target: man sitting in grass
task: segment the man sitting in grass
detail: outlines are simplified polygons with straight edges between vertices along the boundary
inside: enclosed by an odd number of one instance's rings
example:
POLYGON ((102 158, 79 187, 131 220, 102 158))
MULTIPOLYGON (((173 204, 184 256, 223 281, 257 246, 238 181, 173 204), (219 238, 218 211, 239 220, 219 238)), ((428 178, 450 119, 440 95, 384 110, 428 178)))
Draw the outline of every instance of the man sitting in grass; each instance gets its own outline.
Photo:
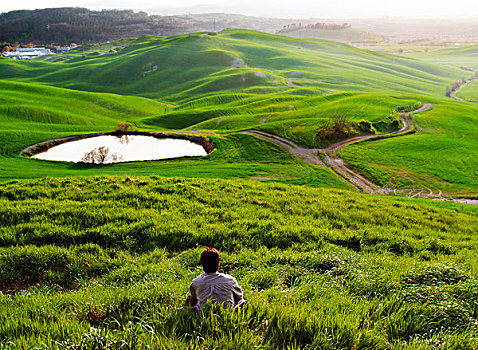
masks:
POLYGON ((242 290, 234 277, 226 274, 218 273, 221 257, 219 252, 213 248, 205 248, 199 257, 202 264, 204 272, 193 280, 190 286, 190 294, 187 299, 186 303, 195 308, 199 312, 209 298, 214 303, 222 303, 224 308, 240 308, 245 302, 242 290))

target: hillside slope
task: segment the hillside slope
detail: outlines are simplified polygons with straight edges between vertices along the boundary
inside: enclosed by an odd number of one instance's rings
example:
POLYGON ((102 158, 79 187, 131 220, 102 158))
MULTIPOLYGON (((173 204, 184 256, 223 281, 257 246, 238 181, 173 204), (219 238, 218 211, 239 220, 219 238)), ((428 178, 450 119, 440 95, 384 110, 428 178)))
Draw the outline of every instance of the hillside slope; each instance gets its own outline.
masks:
POLYGON ((45 347, 62 349, 127 348, 226 349, 286 349, 295 343, 312 348, 406 350, 430 349, 429 344, 443 344, 443 348, 456 350, 476 348, 478 256, 478 207, 419 200, 365 196, 353 192, 259 183, 255 181, 144 177, 130 176, 47 179, 0 183, 0 334, 18 347, 26 348, 45 347), (248 303, 241 312, 223 312, 220 308, 204 310, 200 317, 182 308, 191 280, 202 272, 198 257, 204 246, 215 246, 222 252, 221 272, 232 274, 244 289, 248 303))
POLYGON ((0 59, 0 75, 5 79, 41 82, 57 86, 81 90, 136 95, 152 98, 182 99, 203 94, 221 91, 236 91, 254 87, 274 91, 286 91, 294 88, 311 86, 315 89, 399 93, 422 93, 440 95, 449 82, 461 77, 462 73, 459 69, 446 67, 413 59, 362 50, 344 44, 312 39, 303 40, 245 30, 226 30, 217 35, 211 35, 198 33, 168 37, 142 37, 120 51, 83 58, 79 57, 63 63, 33 62, 16 62, 6 59, 0 59))
MULTIPOLYGON (((44 95, 50 94, 46 86, 26 99, 19 94, 12 100, 5 99, 2 120, 5 146, 2 172, 4 180, 16 176, 33 177, 53 171, 62 176, 74 173, 90 174, 100 170, 74 165, 32 161, 18 156, 18 152, 29 144, 80 132, 111 131, 119 121, 129 120, 144 130, 207 129, 219 151, 204 159, 186 161, 190 166, 185 169, 180 161, 162 162, 145 162, 140 165, 116 165, 101 169, 101 173, 111 174, 124 173, 175 175, 187 172, 189 176, 224 177, 252 177, 275 181, 344 188, 348 186, 328 169, 300 162, 284 148, 241 132, 248 129, 254 129, 284 137, 308 148, 322 147, 331 142, 317 137, 319 130, 336 117, 345 116, 357 133, 382 133, 400 124, 396 107, 405 108, 419 102, 434 104, 436 110, 418 115, 415 135, 350 146, 340 152, 356 171, 383 186, 391 184, 400 188, 421 191, 445 192, 454 195, 475 195, 478 190, 476 183, 476 149, 473 145, 478 133, 476 108, 443 98, 444 87, 464 73, 462 69, 424 62, 419 60, 360 50, 344 44, 320 40, 304 40, 244 30, 228 30, 216 35, 201 33, 168 37, 145 36, 132 41, 121 41, 122 49, 110 53, 101 45, 85 52, 86 58, 79 52, 67 57, 64 63, 36 62, 22 62, 5 59, 0 60, 1 77, 25 82, 19 89, 23 91, 28 82, 37 81, 70 89, 51 89, 51 107, 46 107, 44 95), (113 110, 95 118, 81 115, 99 106, 90 106, 90 101, 105 99, 105 95, 72 93, 71 89, 110 92, 123 95, 114 97, 113 110), (167 102, 136 110, 137 104, 149 106, 149 99, 132 99, 126 95, 153 97, 167 102), (70 99, 74 101, 70 110, 62 108, 70 99), (369 127, 361 131, 358 124, 363 121, 369 127), (406 143, 412 138, 414 143, 413 150, 406 143), (436 138, 440 139, 441 147, 433 144, 436 138), (447 158, 446 167, 440 162, 447 158)), ((16 87, 4 85, 6 96, 11 96, 16 87)))

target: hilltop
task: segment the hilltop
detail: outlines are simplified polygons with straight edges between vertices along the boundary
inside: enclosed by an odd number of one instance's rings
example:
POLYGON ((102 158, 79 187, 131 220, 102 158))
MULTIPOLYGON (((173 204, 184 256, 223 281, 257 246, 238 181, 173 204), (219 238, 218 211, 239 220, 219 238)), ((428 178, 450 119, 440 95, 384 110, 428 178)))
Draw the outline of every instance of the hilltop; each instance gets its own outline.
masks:
POLYGON ((365 31, 354 28, 349 24, 345 23, 341 25, 328 23, 316 23, 303 26, 291 25, 284 26, 277 34, 281 34, 294 37, 306 38, 316 38, 336 41, 345 42, 381 42, 385 40, 385 37, 379 34, 365 31))
POLYGON ((0 14, 0 42, 15 43, 55 44, 60 45, 69 44, 73 42, 79 44, 94 42, 103 42, 148 34, 161 35, 168 35, 180 33, 190 30, 185 22, 177 19, 158 16, 150 16, 144 12, 135 12, 131 10, 112 10, 92 11, 85 8, 50 8, 34 10, 19 10, 0 14))

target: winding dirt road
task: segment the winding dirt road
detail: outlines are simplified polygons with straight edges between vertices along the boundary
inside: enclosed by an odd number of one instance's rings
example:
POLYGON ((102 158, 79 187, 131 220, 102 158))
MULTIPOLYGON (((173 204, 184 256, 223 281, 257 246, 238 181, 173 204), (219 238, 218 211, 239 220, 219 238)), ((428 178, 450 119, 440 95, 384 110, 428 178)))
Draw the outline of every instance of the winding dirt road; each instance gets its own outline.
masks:
MULTIPOLYGON (((421 129, 415 121, 415 114, 428 110, 432 108, 432 104, 425 104, 420 108, 407 113, 400 114, 400 118, 404 126, 398 130, 389 133, 377 135, 367 135, 355 137, 335 143, 323 149, 315 148, 305 148, 298 145, 292 141, 273 134, 257 130, 250 130, 241 132, 269 141, 276 144, 286 149, 298 159, 303 162, 329 168, 348 181, 360 192, 384 195, 403 195, 412 198, 423 198, 437 200, 443 200, 475 205, 478 205, 478 200, 474 199, 460 198, 453 198, 442 193, 434 193, 430 188, 423 191, 415 189, 399 189, 385 186, 381 187, 377 185, 350 169, 342 159, 336 155, 337 151, 351 144, 368 140, 375 140, 407 134, 414 129, 414 123, 417 130, 421 129)), ((201 130, 187 131, 174 131, 174 133, 201 134, 215 134, 211 131, 201 130)))
POLYGON ((424 104, 421 108, 407 113, 399 114, 404 126, 400 129, 386 134, 376 135, 369 135, 359 136, 335 143, 324 149, 313 148, 313 149, 304 148, 291 141, 281 137, 261 131, 253 130, 243 132, 272 142, 286 149, 298 158, 306 163, 316 164, 325 167, 329 168, 347 180, 361 192, 373 194, 380 194, 397 193, 396 189, 384 187, 380 187, 347 167, 343 160, 334 154, 339 150, 348 145, 366 140, 380 139, 405 134, 413 130, 413 124, 410 117, 416 113, 422 112, 432 108, 431 104, 424 104))
POLYGON ((409 116, 431 109, 431 104, 424 104, 421 108, 407 113, 400 114, 400 118, 403 123, 403 127, 398 130, 389 133, 378 135, 369 135, 359 136, 335 143, 324 149, 319 150, 326 165, 328 167, 346 179, 360 191, 362 192, 374 194, 380 194, 397 193, 393 188, 382 188, 347 167, 343 160, 334 154, 342 148, 348 145, 366 140, 382 139, 385 138, 405 134, 413 130, 413 124, 409 116))
POLYGON ((291 153, 301 160, 306 163, 317 164, 326 168, 326 164, 318 157, 318 153, 321 149, 312 149, 304 148, 291 141, 281 137, 261 131, 255 130, 248 130, 241 133, 252 135, 260 138, 274 143, 286 149, 291 153))
MULTIPOLYGON (((447 196, 441 192, 435 194, 430 188, 423 191, 415 189, 399 189, 385 186, 381 187, 348 168, 344 161, 336 155, 337 151, 351 144, 367 140, 375 140, 407 134, 414 129, 414 123, 417 130, 421 129, 415 121, 415 114, 428 110, 432 108, 432 104, 425 104, 420 108, 407 113, 400 114, 400 118, 404 126, 398 130, 389 133, 377 135, 369 135, 359 136, 335 143, 323 149, 315 148, 305 148, 298 145, 292 141, 269 133, 257 130, 250 130, 241 132, 269 141, 276 144, 286 149, 298 159, 305 163, 314 164, 324 167, 328 167, 353 185, 357 190, 364 193, 385 195, 389 194, 394 195, 403 195, 412 198, 421 198, 450 201, 474 205, 478 205, 478 200, 474 199, 461 198, 454 198, 447 196)), ((175 131, 178 133, 187 133, 214 134, 210 131, 198 130, 194 131, 175 131)))

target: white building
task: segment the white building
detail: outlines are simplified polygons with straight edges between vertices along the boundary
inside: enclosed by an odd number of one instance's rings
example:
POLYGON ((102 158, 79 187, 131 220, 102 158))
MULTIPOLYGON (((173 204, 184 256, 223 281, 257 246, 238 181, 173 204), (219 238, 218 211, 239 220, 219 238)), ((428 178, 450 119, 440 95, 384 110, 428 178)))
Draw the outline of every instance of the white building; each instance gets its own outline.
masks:
POLYGON ((14 59, 23 60, 28 60, 39 56, 51 54, 50 50, 43 47, 35 47, 33 48, 19 48, 15 51, 5 52, 2 55, 2 56, 14 59))

